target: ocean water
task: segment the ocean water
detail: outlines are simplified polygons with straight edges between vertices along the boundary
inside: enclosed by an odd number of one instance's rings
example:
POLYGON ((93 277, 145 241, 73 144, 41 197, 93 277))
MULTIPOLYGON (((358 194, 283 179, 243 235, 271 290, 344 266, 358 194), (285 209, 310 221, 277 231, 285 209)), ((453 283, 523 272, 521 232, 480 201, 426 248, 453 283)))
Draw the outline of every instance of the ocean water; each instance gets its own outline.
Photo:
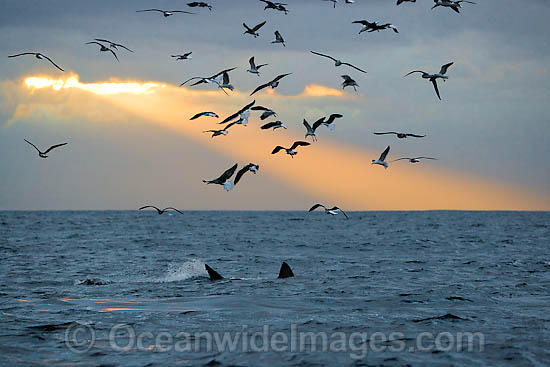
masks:
POLYGON ((410 366, 550 366, 550 213, 508 212, 350 212, 350 220, 318 213, 286 212, 187 212, 183 215, 132 211, 82 212, 0 212, 0 365, 15 366, 410 366), (295 274, 295 278, 276 279, 282 261, 288 262, 295 274), (210 281, 204 269, 205 262, 226 278, 220 281, 210 281))

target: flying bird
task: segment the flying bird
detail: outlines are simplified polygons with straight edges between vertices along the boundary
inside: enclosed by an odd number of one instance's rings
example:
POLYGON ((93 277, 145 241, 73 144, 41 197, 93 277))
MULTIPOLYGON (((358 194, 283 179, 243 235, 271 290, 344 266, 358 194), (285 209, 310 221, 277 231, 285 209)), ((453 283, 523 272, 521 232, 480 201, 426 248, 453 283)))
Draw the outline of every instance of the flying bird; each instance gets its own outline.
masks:
POLYGON ((115 52, 111 49, 98 42, 94 41, 90 42, 86 42, 86 44, 96 44, 100 46, 100 52, 111 52, 117 61, 119 61, 119 60, 115 52))
POLYGON ((186 52, 188 53, 173 55, 171 55, 171 57, 176 59, 177 60, 188 60, 193 58, 191 56, 192 52, 186 52))
POLYGON ((258 111, 263 111, 260 117, 260 118, 262 121, 272 116, 277 117, 277 113, 273 110, 262 106, 255 106, 251 108, 251 110, 258 111))
POLYGON ((217 184, 223 186, 226 191, 231 191, 234 187, 240 180, 246 172, 250 171, 256 174, 259 169, 259 165, 250 163, 238 171, 234 181, 230 180, 233 175, 238 167, 238 162, 236 164, 222 173, 222 175, 215 179, 211 180, 203 180, 204 183, 209 184, 217 184))
POLYGON ((359 20, 357 21, 353 21, 352 23, 358 24, 362 24, 363 28, 359 31, 359 34, 366 31, 368 32, 372 32, 376 31, 379 32, 380 30, 391 29, 396 33, 399 33, 398 29, 392 24, 388 23, 384 24, 379 24, 376 22, 371 22, 364 20, 359 20))
POLYGON ((246 30, 245 31, 243 34, 249 34, 253 36, 255 38, 257 38, 259 35, 258 30, 266 24, 266 21, 262 21, 264 22, 258 24, 255 26, 251 28, 248 26, 243 22, 243 26, 244 26, 246 30))
POLYGON ((279 75, 272 80, 267 83, 263 84, 259 86, 250 94, 251 96, 257 92, 265 88, 270 87, 273 89, 277 87, 278 87, 279 83, 280 80, 285 77, 292 74, 293 73, 286 73, 288 74, 283 74, 279 75))
POLYGON ((45 151, 43 152, 37 148, 34 144, 29 141, 25 139, 24 139, 25 141, 36 149, 39 155, 39 157, 43 158, 47 158, 48 156, 47 154, 54 149, 68 144, 69 143, 63 143, 54 145, 50 147, 45 151))
POLYGON ((274 130, 278 128, 282 128, 286 129, 289 127, 280 121, 278 120, 276 121, 270 122, 261 126, 261 129, 265 129, 264 130, 272 128, 274 130))
POLYGON ((274 33, 275 37, 275 40, 271 42, 272 44, 276 43, 280 43, 285 47, 286 47, 284 38, 283 38, 278 30, 277 29, 274 33))
POLYGON ((175 13, 194 14, 197 14, 191 12, 179 10, 170 10, 170 11, 159 9, 147 9, 143 10, 139 10, 135 12, 162 12, 164 17, 168 17, 174 14, 175 13))
POLYGON ((435 5, 431 8, 432 10, 437 7, 441 6, 444 7, 448 7, 455 11, 456 13, 460 13, 461 3, 465 2, 463 3, 477 4, 474 2, 463 0, 454 1, 450 0, 434 0, 435 5))
POLYGON ((305 126, 306 130, 305 138, 307 139, 308 136, 311 136, 313 141, 317 141, 316 129, 324 122, 325 118, 325 117, 322 118, 313 123, 313 127, 308 123, 306 119, 303 120, 303 125, 305 126))
POLYGON ((228 129, 232 126, 238 123, 236 121, 228 124, 222 129, 218 130, 214 129, 203 131, 203 133, 212 133, 212 138, 222 135, 226 135, 229 133, 228 129))
POLYGON ((403 139, 408 137, 412 137, 421 138, 426 137, 426 135, 420 135, 409 133, 404 133, 389 131, 391 132, 374 132, 375 135, 381 135, 394 134, 398 137, 396 138, 403 139))
POLYGON ((388 168, 388 164, 385 160, 390 150, 390 146, 388 146, 382 153, 378 159, 376 160, 372 160, 371 164, 377 164, 385 167, 386 170, 388 168))
POLYGON ((243 115, 247 116, 246 115, 246 111, 247 113, 255 103, 255 100, 254 100, 236 112, 224 119, 220 124, 222 124, 233 121, 239 117, 241 120, 243 115))
POLYGON ((416 2, 416 0, 397 0, 397 4, 395 5, 399 5, 404 2, 416 2))
POLYGON ((264 8, 264 10, 271 9, 277 10, 286 13, 284 14, 288 14, 288 9, 285 7, 287 4, 265 0, 259 0, 267 5, 264 8))
POLYGON ((322 122, 322 125, 326 126, 330 131, 333 131, 335 128, 335 119, 344 117, 343 116, 342 114, 335 113, 337 114, 331 114, 327 120, 322 122))
POLYGON ((334 215, 332 216, 337 215, 340 213, 342 213, 346 219, 350 219, 349 218, 346 213, 339 208, 335 206, 331 208, 327 208, 323 205, 318 203, 318 204, 313 205, 309 210, 309 212, 311 212, 320 207, 324 209, 325 213, 325 214, 334 215))
POLYGON ((63 69, 56 64, 55 62, 45 55, 41 53, 31 52, 24 52, 26 53, 22 53, 8 56, 9 58, 13 58, 25 55, 33 55, 38 59, 42 60, 45 59, 47 60, 54 66, 58 69, 64 72, 64 69, 63 69))
POLYGON ((327 58, 328 58, 334 61, 335 62, 335 66, 338 67, 342 65, 346 65, 357 70, 361 72, 365 73, 367 72, 351 64, 346 62, 341 62, 343 61, 334 58, 334 57, 324 54, 313 51, 309 51, 313 54, 327 58))
POLYGON ((225 92, 225 88, 226 88, 232 91, 234 90, 234 87, 231 83, 230 85, 230 80, 228 72, 224 72, 222 75, 222 82, 217 86, 220 88, 225 92))
POLYGON ((224 88, 226 87, 228 88, 230 87, 226 86, 222 87, 222 81, 220 80, 220 76, 223 80, 223 75, 237 68, 236 67, 232 68, 223 70, 212 76, 208 77, 193 77, 180 84, 180 87, 193 80, 199 80, 194 83, 190 86, 195 86, 201 84, 216 84, 227 96, 227 93, 224 88))
POLYGON ((342 89, 344 89, 351 86, 357 92, 356 86, 357 87, 359 86, 355 80, 353 79, 348 75, 341 75, 341 76, 343 79, 342 85, 342 89))
POLYGON ((193 7, 205 7, 209 9, 210 11, 212 10, 212 6, 209 4, 205 2, 191 2, 186 4, 188 5, 186 6, 193 7))
POLYGON ((217 118, 220 117, 214 112, 200 112, 191 117, 190 120, 194 120, 199 118, 203 116, 205 116, 217 118))
POLYGON ((252 56, 249 60, 250 68, 246 71, 248 72, 260 76, 260 74, 259 69, 263 67, 263 66, 267 66, 269 64, 262 64, 256 65, 255 63, 254 56, 252 56))
POLYGON ((116 50, 118 50, 118 47, 122 48, 130 52, 135 52, 123 45, 115 42, 104 39, 94 39, 94 40, 99 42, 108 43, 110 48, 116 50))
POLYGON ((454 64, 454 61, 449 63, 442 66, 439 73, 432 74, 419 70, 412 71, 405 75, 404 77, 408 76, 414 73, 421 73, 423 79, 428 79, 432 84, 435 90, 437 97, 441 100, 440 94, 437 83, 437 79, 439 78, 443 80, 444 81, 448 79, 448 77, 446 74, 448 70, 448 68, 454 64))
POLYGON ((259 165, 253 163, 249 163, 238 171, 235 177, 233 184, 235 185, 239 182, 243 175, 247 172, 252 172, 255 174, 257 173, 259 169, 259 165))
POLYGON ((287 154, 291 156, 292 158, 298 153, 294 150, 298 147, 303 146, 307 146, 312 145, 308 142, 301 141, 297 141, 293 143, 293 144, 290 148, 286 148, 281 146, 276 146, 273 150, 271 154, 275 154, 279 152, 281 150, 285 150, 287 154))
POLYGON ((175 208, 172 207, 168 207, 163 209, 159 209, 158 207, 150 205, 145 206, 141 207, 140 206, 139 210, 143 210, 149 208, 155 209, 159 215, 161 215, 165 213, 166 211, 171 210, 175 211, 181 214, 185 214, 184 213, 175 208))
POLYGON ((431 160, 437 160, 437 158, 427 157, 414 157, 412 158, 408 157, 404 157, 391 161, 394 162, 402 160, 407 160, 411 163, 419 163, 422 159, 431 160))

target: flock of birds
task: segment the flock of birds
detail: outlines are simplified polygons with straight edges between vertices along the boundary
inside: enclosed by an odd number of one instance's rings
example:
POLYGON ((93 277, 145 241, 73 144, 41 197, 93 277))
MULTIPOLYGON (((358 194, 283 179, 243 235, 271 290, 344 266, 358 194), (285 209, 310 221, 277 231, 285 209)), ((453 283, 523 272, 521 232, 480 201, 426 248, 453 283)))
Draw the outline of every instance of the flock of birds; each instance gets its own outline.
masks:
MULTIPOLYGON (((229 135, 229 128, 238 125, 247 126, 251 111, 259 111, 261 121, 277 117, 277 113, 271 108, 256 105, 254 100, 218 123, 224 127, 204 131, 213 137, 229 135)), ((227 191, 232 190, 247 172, 259 173, 259 165, 252 163, 247 164, 237 171, 238 162, 214 179, 202 181, 206 184, 219 184, 227 191)), ((227 90, 232 91, 236 88, 230 82, 230 72, 237 68, 233 66, 210 76, 193 76, 179 85, 183 86, 189 83, 190 87, 204 84, 214 84, 228 96, 227 90)), ((336 119, 344 118, 342 114, 334 113, 327 117, 323 117, 311 124, 305 118, 302 123, 306 130, 304 139, 311 138, 312 142, 317 142, 317 129, 322 126, 327 127, 330 131, 334 130, 336 119)), ((438 99, 441 100, 437 80, 447 81, 447 73, 453 62, 442 65, 440 71, 432 74, 421 70, 414 70, 408 73, 404 77, 417 73, 423 78, 431 82, 438 99)), ((97 38, 85 44, 99 45, 99 51, 110 53, 118 61, 117 51, 123 49, 129 52, 135 52, 122 44, 105 39, 97 38)), ((399 34, 397 27, 392 24, 358 20, 351 23, 363 25, 358 34, 390 29, 399 34)), ((275 154, 283 151, 292 158, 298 154, 297 148, 310 146, 311 142, 296 140, 288 147, 277 145, 270 153, 275 154)), ((447 7, 460 14, 461 3, 475 4, 474 2, 463 0, 435 0, 432 9, 439 7, 447 7)), ((310 50, 313 55, 331 60, 336 67, 345 66, 361 73, 368 72, 348 62, 344 62, 330 55, 310 50)), ((276 89, 282 80, 293 73, 286 73, 277 76, 269 81, 261 84, 250 93, 250 97, 266 88, 276 89)), ((153 8, 149 9, 137 10, 138 13, 156 12, 168 17, 177 14, 197 14, 192 12, 181 10, 166 10, 153 8)), ((62 72, 65 71, 45 54, 38 52, 24 52, 8 56, 12 58, 28 55, 32 55, 41 60, 46 60, 62 72)), ((309 212, 322 208, 326 214, 335 215, 342 213, 345 218, 349 218, 347 214, 336 206, 329 208, 318 202, 310 208, 309 212)), ((258 0, 265 4, 264 11, 269 9, 288 14, 287 4, 265 0, 258 0)), ((390 131, 385 132, 374 132, 375 135, 395 135, 398 139, 413 138, 423 138, 427 135, 390 131)), ((259 31, 268 21, 264 21, 252 27, 243 22, 244 34, 256 38, 260 36, 259 31)), ((25 139, 28 144, 35 148, 40 158, 46 158, 52 150, 67 145, 67 143, 56 144, 42 151, 31 142, 25 139)), ((387 146, 378 159, 373 159, 371 164, 389 168, 387 158, 391 146, 387 146)), ((268 65, 267 63, 257 64, 254 55, 249 60, 249 73, 261 76, 260 69, 268 65)), ((259 128, 264 130, 281 128, 288 129, 287 125, 278 119, 264 124, 259 128)), ((350 86, 357 92, 358 83, 349 75, 343 74, 342 90, 350 86)), ((163 209, 148 204, 138 210, 155 209, 160 216, 170 210, 184 214, 176 208, 168 207, 163 209)), ((401 157, 390 162, 406 160, 411 163, 417 163, 423 160, 436 160, 432 157, 420 156, 418 157, 401 157)), ((217 113, 210 111, 203 111, 193 115, 189 120, 195 120, 203 117, 220 118, 217 113)), ((212 12, 213 6, 203 1, 187 2, 190 8, 206 8, 212 12)), ((285 40, 279 31, 274 30, 275 39, 270 43, 285 45, 285 40)), ((177 60, 190 60, 192 52, 188 52, 170 56, 177 60)), ((407 2, 413 3, 417 0, 397 0, 397 5, 407 2)), ((321 0, 331 2, 336 7, 338 0, 321 0)), ((345 0, 345 4, 353 4, 355 0, 345 0)))

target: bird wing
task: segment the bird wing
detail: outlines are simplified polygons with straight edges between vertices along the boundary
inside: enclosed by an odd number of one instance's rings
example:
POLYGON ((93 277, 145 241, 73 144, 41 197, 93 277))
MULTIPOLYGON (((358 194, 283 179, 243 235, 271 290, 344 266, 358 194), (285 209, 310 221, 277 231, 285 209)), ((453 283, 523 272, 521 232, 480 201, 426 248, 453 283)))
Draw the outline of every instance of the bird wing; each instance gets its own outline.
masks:
POLYGON ((221 71, 207 79, 214 79, 219 76, 225 73, 229 73, 231 71, 236 69, 238 67, 235 67, 227 69, 221 71))
POLYGON ((219 117, 216 113, 212 112, 201 112, 197 114, 190 118, 190 120, 193 120, 206 115, 213 117, 219 117), (212 114, 213 114, 213 116, 209 115, 212 114))
POLYGON ((254 56, 252 56, 249 60, 250 67, 251 69, 255 69, 256 67, 254 61, 254 56))
POLYGON ((425 72, 420 70, 416 70, 412 71, 408 73, 405 75, 403 76, 405 77, 410 75, 414 73, 420 73, 424 75, 425 75, 429 74, 425 72))
POLYGON ((309 209, 309 212, 313 211, 318 208, 321 207, 326 209, 327 208, 323 205, 318 203, 314 205, 309 209))
POLYGON ((54 149, 68 144, 69 143, 60 143, 62 144, 57 144, 50 147, 43 153, 46 154, 52 150, 54 149))
POLYGON ((255 106, 250 109, 256 111, 258 110, 265 111, 271 110, 270 109, 263 106, 255 106))
POLYGON ((293 150, 298 147, 301 146, 307 146, 312 145, 308 142, 301 141, 298 141, 294 142, 290 149, 293 150))
POLYGON ((177 209, 172 207, 168 207, 164 209, 164 211, 171 210, 173 210, 183 215, 184 213, 177 209))
POLYGON ((352 24, 361 24, 365 26, 370 26, 374 23, 369 22, 365 20, 359 20, 357 21, 353 21, 352 24))
POLYGON ((12 55, 7 56, 10 58, 21 56, 24 55, 37 55, 37 53, 31 52, 24 52, 26 53, 23 53, 12 55))
POLYGON ((440 93, 438 88, 437 81, 436 79, 432 79, 431 81, 432 83, 436 93, 439 99, 441 100, 440 93))
POLYGON ((226 170, 217 180, 224 182, 231 178, 238 166, 238 165, 236 162, 232 167, 226 170))
POLYGON ((352 68, 364 73, 368 73, 367 72, 351 64, 346 62, 342 62, 342 65, 346 65, 352 67, 352 68))
POLYGON ((375 135, 379 135, 394 134, 399 134, 396 132, 390 131, 392 132, 374 132, 375 135))
POLYGON ((133 51, 127 47, 123 45, 119 44, 116 44, 117 47, 121 47, 127 50, 128 51, 133 53, 135 51, 133 51))
POLYGON ((388 146, 383 152, 380 156, 379 159, 379 161, 383 161, 387 158, 386 157, 390 150, 390 146, 388 146))
POLYGON ((193 77, 180 84, 180 86, 183 86, 184 85, 190 81, 197 79, 204 79, 201 77, 193 77))
POLYGON ((441 67, 440 74, 445 75, 448 69, 448 68, 454 64, 454 62, 449 62, 451 63, 446 64, 441 67))
POLYGON ((267 129, 277 126, 279 126, 279 123, 275 121, 274 122, 270 122, 261 126, 261 129, 267 129))
POLYGON ((309 123, 308 124, 307 120, 304 119, 303 122, 303 124, 307 130, 308 134, 310 132, 313 132, 313 130, 309 123))
POLYGON ((151 208, 155 209, 160 212, 161 211, 158 207, 150 205, 148 205, 146 206, 140 207, 139 210, 148 209, 146 208, 151 208))
POLYGON ((252 32, 254 31, 243 22, 243 26, 246 28, 247 32, 252 32))
POLYGON ((172 10, 169 12, 174 13, 182 13, 195 15, 196 13, 186 11, 178 10, 172 10))
POLYGON ((325 122, 325 117, 319 119, 313 123, 312 130, 315 131, 319 126, 325 122))
POLYGON ((332 211, 339 211, 343 214, 346 219, 349 219, 348 215, 341 209, 339 207, 335 206, 334 207, 327 210, 332 211))
POLYGON ((253 30, 251 31, 256 32, 262 27, 266 24, 266 21, 263 22, 258 24, 251 29, 253 30))
POLYGON ((234 180, 234 185, 235 185, 239 182, 241 178, 245 173, 249 171, 249 170, 252 165, 252 164, 249 163, 249 164, 242 168, 238 171, 234 180))
POLYGON ((239 121, 240 120, 235 120, 237 121, 234 121, 226 125, 223 130, 227 130, 228 129, 232 126, 238 123, 239 121))
POLYGON ((269 83, 265 83, 267 84, 263 84, 257 87, 250 95, 251 96, 257 92, 269 86, 271 84, 269 83))
POLYGON ((230 82, 229 74, 226 72, 224 72, 223 75, 223 85, 228 85, 230 82))
POLYGON ((223 124, 233 120, 234 119, 244 112, 249 109, 255 104, 255 100, 254 100, 242 108, 240 110, 229 116, 221 122, 219 123, 222 124, 223 124))
POLYGON ((115 52, 111 49, 108 50, 111 52, 118 62, 119 62, 119 60, 115 52))
POLYGON ((313 54, 327 58, 328 58, 336 62, 337 60, 334 58, 328 55, 327 55, 313 51, 309 51, 313 54))
POLYGON ((275 111, 269 110, 264 111, 260 117, 260 118, 262 121, 273 115, 276 116, 276 115, 275 111))
POLYGON ((38 153, 42 153, 41 152, 34 144, 29 141, 25 139, 24 139, 27 143, 34 147, 38 152, 38 153))
POLYGON ((40 55, 47 59, 50 63, 60 70, 64 72, 64 69, 63 69, 57 65, 54 61, 49 58, 48 56, 42 54, 40 55))
POLYGON ((403 158, 396 159, 391 162, 394 162, 402 160, 409 160, 412 158, 406 157, 401 157, 403 158))
POLYGON ((329 120, 325 121, 326 124, 330 124, 337 118, 341 118, 344 116, 341 114, 335 113, 337 114, 331 114, 328 119, 329 120))
POLYGON ((351 82, 354 80, 348 75, 341 75, 341 76, 344 80, 344 82, 351 82))
POLYGON ((422 138, 427 136, 425 135, 420 135, 408 133, 405 135, 407 136, 419 138, 422 138))
POLYGON ((277 40, 280 39, 282 39, 282 37, 279 31, 277 29, 274 33, 275 36, 277 40))
POLYGON ((281 146, 276 146, 271 153, 271 154, 275 154, 278 153, 280 150, 287 149, 281 146))
POLYGON ((291 73, 285 73, 287 74, 283 74, 279 75, 270 82, 273 82, 271 83, 276 82, 287 76, 293 74, 291 73))
POLYGON ((135 12, 145 12, 156 11, 164 13, 164 11, 160 9, 147 9, 143 10, 139 10, 135 12))
POLYGON ((437 160, 437 158, 429 157, 425 157, 421 156, 423 157, 416 157, 414 158, 419 160, 422 159, 433 160, 437 160))

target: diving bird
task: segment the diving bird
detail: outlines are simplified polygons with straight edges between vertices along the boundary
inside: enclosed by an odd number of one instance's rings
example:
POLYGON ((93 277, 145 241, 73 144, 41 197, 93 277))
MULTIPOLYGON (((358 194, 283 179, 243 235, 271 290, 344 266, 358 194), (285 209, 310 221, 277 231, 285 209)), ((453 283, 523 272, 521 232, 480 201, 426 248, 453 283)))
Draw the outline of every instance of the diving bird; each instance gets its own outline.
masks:
POLYGON ((175 211, 181 214, 185 214, 184 213, 175 208, 171 207, 168 207, 163 209, 159 209, 158 207, 150 205, 145 206, 141 207, 140 206, 139 210, 143 210, 149 208, 155 209, 158 213, 160 215, 164 214, 166 211, 171 210, 175 211))
POLYGON ((214 112, 200 112, 191 117, 190 120, 194 120, 203 116, 205 116, 217 118, 220 117, 214 112))
POLYGON ((228 135, 229 133, 228 129, 232 126, 238 123, 236 122, 232 122, 228 124, 222 129, 217 130, 215 129, 214 129, 203 131, 203 133, 212 133, 212 138, 222 135, 228 135))
POLYGON ((177 60, 187 60, 192 59, 192 55, 191 57, 192 52, 186 52, 188 53, 181 54, 171 55, 171 57, 176 59, 177 60))
POLYGON ((427 157, 411 157, 413 158, 408 157, 404 157, 391 161, 394 162, 402 160, 407 160, 411 163, 419 163, 422 159, 431 160, 437 160, 437 158, 427 157))
POLYGON ((281 150, 285 150, 287 154, 291 156, 292 158, 298 153, 294 150, 298 147, 303 146, 307 146, 312 145, 308 142, 301 141, 297 141, 293 143, 293 144, 290 148, 286 148, 281 146, 276 146, 273 150, 271 154, 275 154, 279 152, 281 150))
POLYGON ((245 31, 243 34, 248 34, 252 35, 255 39, 256 38, 259 36, 258 30, 266 24, 266 21, 262 21, 264 22, 258 24, 255 26, 251 28, 248 26, 243 21, 243 26, 244 26, 246 30, 245 31))
POLYGON ((359 31, 359 34, 366 31, 368 32, 372 32, 376 31, 379 32, 380 30, 391 29, 396 33, 399 33, 398 29, 392 24, 388 23, 384 24, 379 24, 376 22, 371 22, 364 20, 359 20, 357 21, 353 21, 352 23, 358 24, 362 24, 363 28, 359 31))
POLYGON ((270 122, 261 126, 261 129, 265 130, 268 129, 273 128, 273 130, 277 129, 278 128, 282 128, 286 129, 289 127, 280 121, 278 120, 276 121, 270 122))
POLYGON ((353 79, 348 75, 341 75, 341 78, 343 78, 342 87, 342 89, 344 89, 351 86, 357 92, 356 86, 357 87, 359 86, 355 80, 353 79))
POLYGON ((388 146, 382 153, 378 159, 376 160, 372 160, 371 164, 377 164, 382 166, 386 169, 388 168, 388 164, 385 160, 390 150, 390 146, 388 146))
POLYGON ((307 139, 308 136, 311 136, 313 141, 317 141, 316 129, 324 122, 325 118, 324 116, 323 118, 319 119, 315 122, 314 122, 312 127, 309 123, 308 123, 306 119, 303 119, 303 125, 305 126, 306 130, 305 138, 307 139))
POLYGON ((168 17, 174 14, 175 13, 194 14, 197 14, 191 12, 179 10, 168 10, 170 11, 159 9, 147 9, 143 10, 139 10, 135 12, 162 12, 164 17, 168 17))
POLYGON ((334 58, 334 57, 324 54, 313 51, 309 51, 313 54, 327 58, 328 58, 334 61, 335 62, 335 66, 338 67, 342 65, 345 65, 355 69, 361 72, 365 73, 367 72, 351 64, 346 62, 341 62, 343 61, 334 58))
POLYGON ((246 105, 236 112, 224 119, 220 124, 224 124, 225 123, 230 122, 238 118, 241 119, 244 114, 245 116, 247 111, 248 112, 255 103, 255 99, 253 101, 246 105))
POLYGON ((223 186, 226 191, 230 191, 233 187, 233 183, 225 185, 229 182, 229 181, 231 177, 232 177, 238 166, 238 163, 235 163, 232 167, 223 172, 218 178, 211 180, 203 180, 204 183, 209 184, 217 184, 223 186))
POLYGON ((342 114, 334 113, 336 114, 331 114, 328 119, 322 122, 322 126, 323 125, 327 127, 329 131, 333 131, 335 128, 335 119, 340 118, 344 117, 343 116, 342 114))
POLYGON ((279 75, 272 80, 267 83, 263 84, 259 86, 250 94, 251 96, 257 92, 265 88, 270 87, 273 89, 277 87, 278 87, 279 83, 280 80, 285 77, 292 74, 293 73, 286 73, 288 74, 283 74, 279 75))
POLYGON ((118 50, 118 47, 122 48, 128 51, 133 53, 134 51, 123 45, 115 42, 104 39, 94 39, 94 40, 99 42, 108 43, 110 48, 116 50, 118 50))
POLYGON ((259 170, 259 165, 253 163, 249 163, 238 171, 233 182, 234 186, 239 182, 243 175, 247 172, 253 172, 255 175, 259 170))
POLYGON ((397 0, 397 4, 395 5, 399 5, 404 2, 416 2, 416 0, 397 0))
POLYGON ((57 64, 44 54, 35 52, 24 52, 26 53, 22 53, 8 56, 9 58, 13 58, 25 55, 34 55, 37 59, 41 60, 45 59, 47 60, 54 66, 61 71, 65 72, 64 71, 64 69, 63 69, 57 65, 57 64))
POLYGON ((275 40, 271 42, 272 44, 276 43, 280 43, 285 47, 286 47, 284 38, 283 38, 278 30, 277 29, 274 33, 275 37, 275 40))
POLYGON ((111 52, 117 61, 119 61, 119 60, 115 52, 111 49, 98 42, 94 41, 90 42, 86 42, 86 44, 96 44, 100 46, 100 52, 111 52))
POLYGON ((267 5, 264 8, 264 10, 271 9, 277 10, 286 13, 284 14, 288 14, 288 9, 285 7, 287 4, 277 2, 273 2, 268 0, 259 0, 267 5))
POLYGON ((200 1, 202 2, 193 2, 187 3, 187 6, 192 7, 205 7, 209 9, 210 11, 212 10, 212 6, 210 4, 200 1))
POLYGON ((309 210, 309 212, 311 212, 320 207, 324 209, 325 213, 325 214, 334 215, 332 216, 337 215, 340 213, 342 213, 346 219, 350 219, 349 218, 346 213, 339 208, 335 206, 331 208, 327 208, 323 205, 318 203, 318 204, 313 205, 309 210))
POLYGON ((34 144, 29 141, 25 139, 24 139, 25 141, 36 149, 39 155, 39 157, 43 158, 47 158, 48 156, 47 154, 54 149, 68 144, 69 143, 63 143, 54 145, 50 147, 45 151, 43 152, 37 148, 34 144))
POLYGON ((444 81, 448 79, 448 77, 446 74, 448 70, 448 68, 454 64, 454 61, 449 63, 442 66, 439 73, 432 74, 419 70, 412 71, 405 75, 404 77, 408 76, 414 73, 421 73, 423 79, 428 79, 432 84, 435 90, 437 97, 441 100, 440 94, 437 83, 437 79, 439 78, 443 80, 444 81))
POLYGON ((256 65, 255 63, 254 56, 252 56, 249 60, 250 68, 246 71, 248 72, 260 76, 260 74, 259 69, 263 67, 269 65, 267 64, 262 64, 256 65))
POLYGON ((461 3, 465 3, 476 4, 475 2, 463 0, 454 1, 450 0, 434 0, 435 5, 431 8, 432 10, 437 7, 441 6, 444 7, 448 7, 455 11, 456 13, 460 13, 461 3))
POLYGON ((277 117, 277 113, 273 110, 262 106, 255 106, 251 108, 251 110, 258 111, 263 111, 260 117, 260 118, 262 121, 272 116, 277 117))
POLYGON ((394 134, 398 137, 396 138, 403 139, 408 137, 412 137, 421 138, 426 137, 426 135, 420 135, 409 133, 404 133, 389 131, 391 132, 374 132, 375 135, 381 135, 394 134))

